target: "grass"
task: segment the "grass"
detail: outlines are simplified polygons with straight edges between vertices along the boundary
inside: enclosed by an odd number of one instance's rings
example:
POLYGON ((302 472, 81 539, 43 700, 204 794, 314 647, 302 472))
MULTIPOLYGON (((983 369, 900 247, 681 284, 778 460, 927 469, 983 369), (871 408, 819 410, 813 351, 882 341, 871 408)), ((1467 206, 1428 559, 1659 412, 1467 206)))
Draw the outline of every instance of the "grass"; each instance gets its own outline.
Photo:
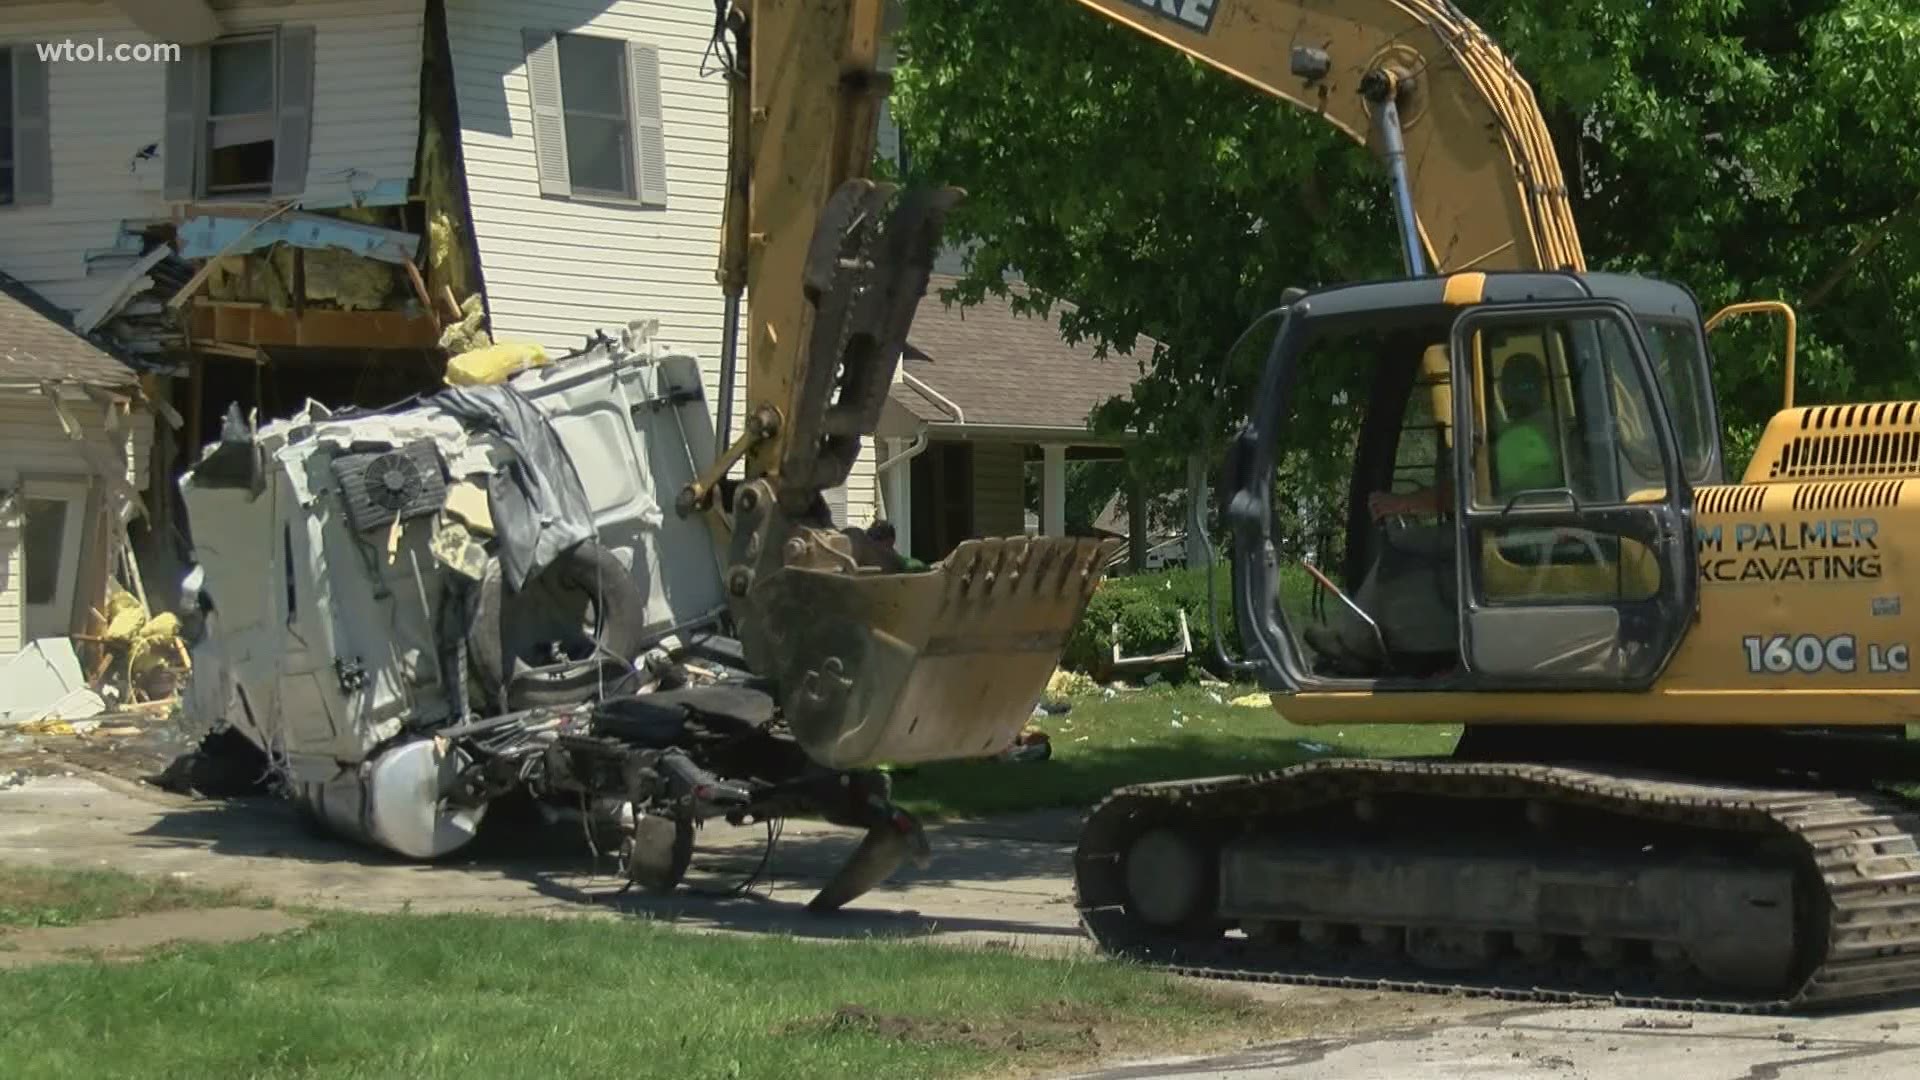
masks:
POLYGON ((829 943, 695 934, 629 921, 482 916, 324 915, 305 931, 242 945, 178 947, 131 964, 53 965, 0 975, 0 1077, 147 1075, 285 1077, 669 1076, 686 1079, 994 1075, 1088 1061, 1102 1051, 1140 1053, 1221 1044, 1220 1031, 1271 1036, 1282 1015, 1240 997, 1109 961, 1046 959, 906 943, 829 943))
POLYGON ((1232 705, 1234 699, 1256 692, 1246 687, 1157 686, 1105 696, 1100 690, 1074 695, 1069 714, 1035 721, 1051 737, 1052 757, 1041 764, 962 760, 898 771, 894 795, 908 809, 931 820, 1056 807, 1091 807, 1115 787, 1133 783, 1258 772, 1328 755, 1403 756, 1449 753, 1460 729, 1409 725, 1359 725, 1307 728, 1288 723, 1264 700, 1256 707, 1232 705))
POLYGON ((210 907, 245 903, 246 899, 238 889, 208 889, 168 877, 140 877, 107 870, 72 870, 0 865, 0 929, 69 926, 111 918, 187 908, 210 907))

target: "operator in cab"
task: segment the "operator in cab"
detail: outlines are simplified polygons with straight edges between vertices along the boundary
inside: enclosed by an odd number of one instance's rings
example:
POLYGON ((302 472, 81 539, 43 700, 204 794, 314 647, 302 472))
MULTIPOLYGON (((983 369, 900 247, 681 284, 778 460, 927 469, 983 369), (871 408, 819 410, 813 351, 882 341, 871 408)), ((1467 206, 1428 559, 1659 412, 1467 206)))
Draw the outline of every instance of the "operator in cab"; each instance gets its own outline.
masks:
MULTIPOLYGON (((1551 489, 1563 486, 1565 474, 1559 452, 1559 442, 1546 401, 1546 374, 1540 358, 1532 353, 1520 352, 1509 356, 1499 374, 1500 397, 1508 417, 1493 444, 1497 496, 1509 497, 1526 490, 1551 489)), ((1383 491, 1371 493, 1368 504, 1375 521, 1395 515, 1442 515, 1452 510, 1451 471, 1443 471, 1438 487, 1402 494, 1383 491)))

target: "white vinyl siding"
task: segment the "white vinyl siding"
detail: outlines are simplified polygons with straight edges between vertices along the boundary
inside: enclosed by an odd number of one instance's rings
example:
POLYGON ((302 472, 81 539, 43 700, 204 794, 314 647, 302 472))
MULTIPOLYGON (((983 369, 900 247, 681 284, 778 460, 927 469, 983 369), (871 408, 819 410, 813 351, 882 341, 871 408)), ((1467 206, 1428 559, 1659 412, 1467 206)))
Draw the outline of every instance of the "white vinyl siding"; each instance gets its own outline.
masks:
MULTIPOLYGON (((595 327, 616 328, 638 318, 659 318, 662 338, 701 357, 710 392, 716 387, 724 302, 716 280, 727 147, 726 84, 719 74, 701 75, 713 25, 712 0, 446 0, 473 225, 494 333, 500 340, 531 340, 561 351, 576 348, 595 327), (586 198, 543 196, 543 159, 549 191, 565 156, 564 137, 537 142, 525 41, 528 28, 549 28, 649 46, 657 52, 663 164, 670 199, 664 208, 586 198)), ((558 49, 554 46, 553 90, 558 90, 558 49)), ((543 115, 537 136, 546 137, 550 126, 543 115)))
MULTIPOLYGON (((473 230, 494 334, 499 341, 535 341, 557 354, 577 348, 597 327, 613 331, 634 319, 658 318, 662 339, 699 357, 710 405, 716 407, 725 301, 716 281, 727 161, 727 82, 707 58, 715 16, 712 0, 446 0, 473 230), (543 144, 537 136, 525 36, 532 27, 617 39, 648 48, 657 58, 661 186, 671 196, 662 207, 555 195, 553 168, 540 165, 565 146, 543 144)), ((847 519, 864 525, 874 513, 873 447, 868 439, 847 486, 847 519)), ((746 309, 743 303, 733 434, 738 435, 745 404, 746 309)), ((539 136, 546 136, 548 108, 543 90, 539 136)))
MULTIPOLYGON (((46 400, 36 394, 0 393, 0 476, 12 480, 21 475, 54 475, 83 477, 91 473, 87 460, 78 452, 46 400)), ((66 410, 77 422, 91 444, 116 453, 116 437, 107 431, 103 406, 88 399, 77 398, 77 391, 67 391, 66 410)), ((131 452, 126 478, 138 491, 147 489, 153 417, 141 410, 133 414, 131 452)))
POLYGON ((16 524, 19 512, 15 511, 0 520, 0 661, 10 657, 22 647, 22 608, 24 573, 20 533, 16 524))
MULTIPOLYGON (((50 205, 0 209, 0 267, 70 312, 86 306, 138 250, 128 250, 122 236, 128 228, 169 220, 174 208, 163 198, 162 174, 165 156, 167 63, 48 63, 52 141, 50 205)), ((345 205, 382 182, 404 186, 412 177, 418 138, 419 89, 424 3, 420 0, 298 0, 222 7, 217 14, 231 32, 287 24, 314 28, 314 76, 305 204, 310 208, 345 205)), ((25 6, 0 5, 0 43, 103 39, 107 46, 151 41, 106 4, 68 3, 25 6)))
POLYGON ((853 463, 846 486, 847 493, 846 504, 847 524, 864 527, 881 515, 875 472, 878 457, 884 452, 884 446, 876 446, 876 439, 867 439, 860 454, 853 463))

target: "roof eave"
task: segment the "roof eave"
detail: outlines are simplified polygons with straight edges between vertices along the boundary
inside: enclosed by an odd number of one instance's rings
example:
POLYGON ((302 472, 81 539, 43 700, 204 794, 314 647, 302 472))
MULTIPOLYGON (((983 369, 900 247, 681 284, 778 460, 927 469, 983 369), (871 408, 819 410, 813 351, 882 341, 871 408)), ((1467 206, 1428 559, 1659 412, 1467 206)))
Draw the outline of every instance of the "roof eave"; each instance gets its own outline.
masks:
POLYGON ((925 427, 930 438, 953 440, 980 440, 1049 443, 1091 446, 1124 446, 1136 441, 1136 437, 1125 435, 1108 435, 1081 428, 979 423, 926 422, 925 427))

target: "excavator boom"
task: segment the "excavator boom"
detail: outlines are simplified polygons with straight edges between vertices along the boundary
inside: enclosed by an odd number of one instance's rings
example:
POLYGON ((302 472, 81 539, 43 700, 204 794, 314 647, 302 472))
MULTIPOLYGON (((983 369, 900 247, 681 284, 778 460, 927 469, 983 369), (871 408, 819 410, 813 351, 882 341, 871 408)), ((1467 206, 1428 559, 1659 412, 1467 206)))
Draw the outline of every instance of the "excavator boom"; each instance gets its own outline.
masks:
POLYGON ((1226 74, 1319 116, 1353 139, 1369 146, 1392 164, 1395 138, 1403 139, 1413 220, 1425 266, 1440 274, 1469 270, 1585 269, 1585 260, 1551 139, 1528 84, 1483 30, 1445 0, 1078 0, 1080 4, 1215 67, 1226 74), (1398 114, 1399 134, 1379 121, 1389 102, 1398 114))
POLYGON ((968 539, 927 572, 908 573, 899 554, 832 518, 822 493, 844 484, 886 401, 915 309, 925 293, 945 214, 961 194, 953 190, 898 192, 869 178, 879 106, 890 82, 878 63, 886 10, 881 0, 718 0, 716 42, 727 61, 732 131, 719 277, 731 313, 745 297, 746 406, 737 437, 729 430, 735 356, 722 355, 721 438, 732 442, 680 496, 680 513, 709 512, 727 546, 724 585, 748 661, 778 684, 787 721, 812 759, 836 769, 990 755, 1010 745, 1028 720, 1117 542, 1065 537, 968 539), (745 463, 738 483, 723 481, 735 463, 745 463))

